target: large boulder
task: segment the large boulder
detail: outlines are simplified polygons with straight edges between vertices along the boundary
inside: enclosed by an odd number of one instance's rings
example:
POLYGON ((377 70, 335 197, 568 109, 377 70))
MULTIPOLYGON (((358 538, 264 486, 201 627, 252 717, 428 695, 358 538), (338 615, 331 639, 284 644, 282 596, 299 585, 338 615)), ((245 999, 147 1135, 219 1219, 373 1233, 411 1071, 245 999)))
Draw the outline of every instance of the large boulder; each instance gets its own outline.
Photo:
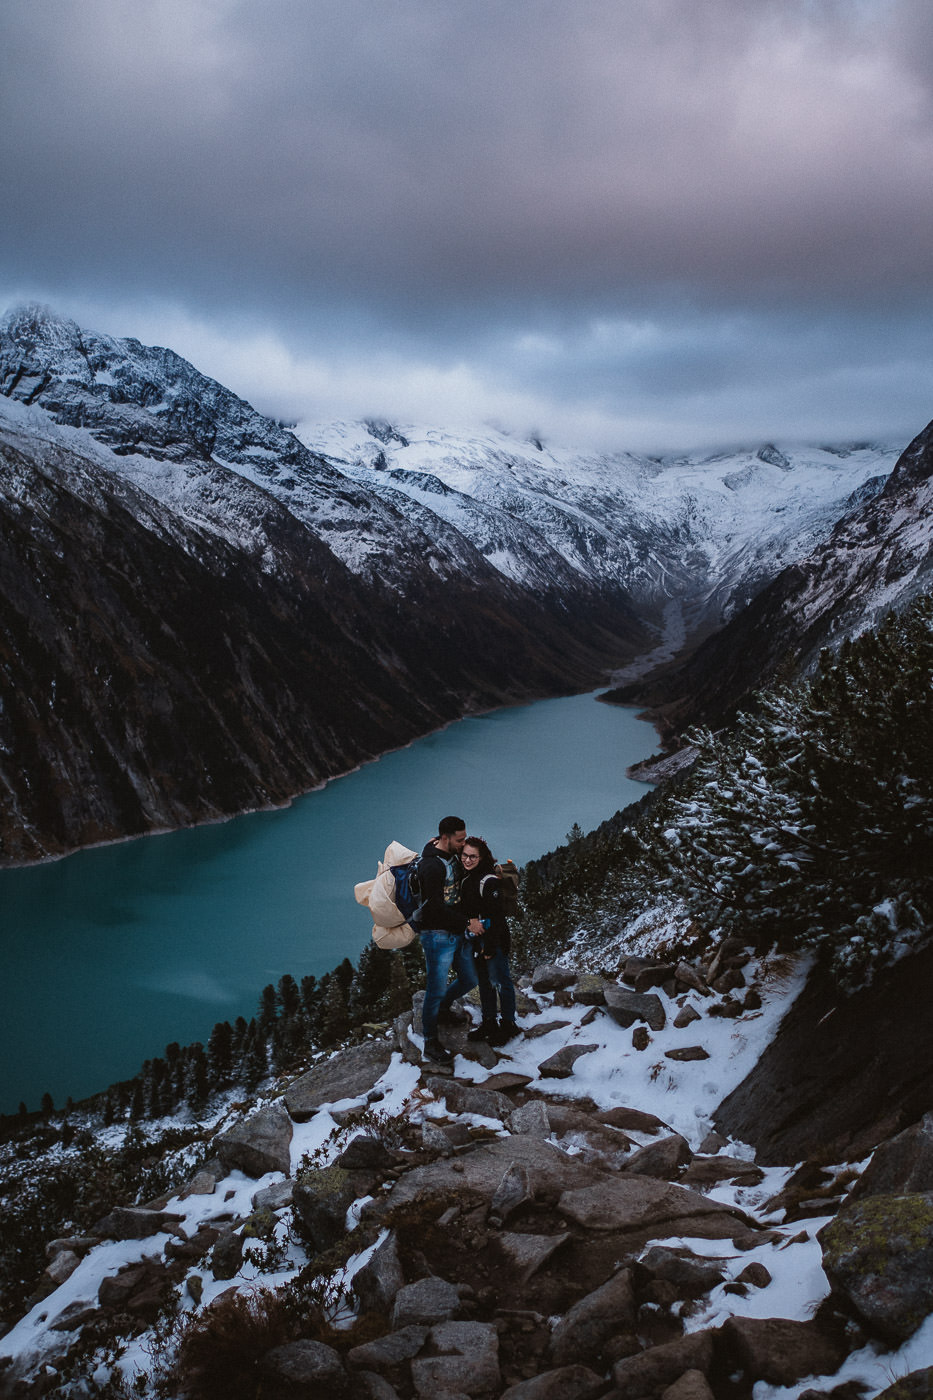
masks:
POLYGON ((928 1367, 913 1372, 897 1380, 877 1396, 875 1400, 930 1400, 933 1395, 933 1367, 928 1367))
POLYGON ((305 1121, 324 1105, 350 1098, 357 1098, 369 1092, 390 1066, 393 1045, 385 1040, 366 1043, 339 1051, 298 1078, 286 1090, 284 1099, 288 1112, 295 1121, 305 1121))
POLYGON ((293 1194, 293 1210, 303 1226, 311 1247, 318 1251, 327 1250, 346 1234, 346 1215, 349 1207, 358 1196, 352 1176, 342 1168, 331 1166, 308 1171, 295 1186, 293 1194))
POLYGON ((433 1398, 446 1392, 471 1396, 478 1396, 497 1392, 501 1384, 498 1357, 498 1334, 494 1325, 478 1322, 444 1322, 430 1329, 429 1344, 434 1355, 419 1358, 411 1362, 411 1376, 418 1396, 433 1398))
POLYGON ((747 1223, 739 1211, 711 1201, 700 1194, 667 1182, 625 1174, 590 1185, 565 1191, 559 1199, 558 1208, 561 1214, 586 1229, 661 1238, 684 1234, 700 1235, 713 1238, 730 1238, 747 1233, 747 1223))
POLYGON ((646 1023, 651 1030, 658 1031, 665 1029, 666 1015, 661 999, 655 993, 640 993, 609 984, 605 991, 605 1003, 608 1013, 616 1023, 625 1028, 629 1028, 639 1021, 646 1023))
POLYGON ((688 1335, 675 1341, 650 1348, 646 1351, 620 1360, 613 1366, 613 1377, 616 1389, 612 1393, 613 1400, 644 1400, 676 1382, 688 1371, 699 1371, 705 1376, 713 1365, 714 1353, 713 1334, 707 1330, 688 1335))
POLYGON ((933 1191, 933 1113, 927 1113, 921 1119, 877 1148, 866 1168, 850 1193, 849 1202, 867 1196, 888 1195, 906 1195, 933 1191))
POLYGON ((441 1160, 406 1172, 395 1185, 388 1198, 388 1205, 393 1208, 422 1196, 426 1199, 477 1197, 487 1202, 491 1201, 508 1169, 513 1166, 526 1169, 530 1188, 534 1194, 559 1192, 590 1185, 603 1178, 597 1170, 564 1153, 551 1144, 531 1135, 518 1135, 489 1142, 452 1161, 441 1160))
POLYGON ((226 1172, 238 1169, 255 1179, 271 1172, 278 1171, 288 1176, 291 1170, 290 1149, 293 1125, 284 1105, 280 1101, 241 1121, 215 1139, 213 1146, 226 1172))
POLYGON ((848 1355, 848 1346, 841 1332, 830 1332, 814 1321, 796 1321, 778 1318, 731 1317, 724 1325, 722 1331, 723 1342, 737 1367, 743 1371, 746 1381, 753 1384, 762 1381, 774 1386, 791 1386, 804 1376, 834 1374, 848 1355))
POLYGON ((913 1334, 933 1308, 933 1192, 901 1196, 871 1196, 846 1204, 818 1236, 823 1249, 823 1268, 833 1287, 846 1297, 865 1323, 889 1342, 901 1343, 913 1334))
POLYGON ((353 1289, 364 1311, 386 1311, 393 1303, 397 1294, 404 1285, 404 1274, 401 1266, 395 1233, 390 1233, 374 1251, 365 1265, 358 1269, 353 1278, 353 1289))
POLYGON ((460 1297, 456 1287, 442 1278, 427 1277, 400 1288, 395 1299, 392 1315, 392 1330, 400 1330, 410 1326, 429 1326, 450 1320, 460 1307, 460 1297))
POLYGON ((630 1269, 621 1269, 603 1285, 581 1299, 560 1319, 552 1334, 549 1347, 549 1357, 556 1367, 579 1362, 595 1362, 609 1339, 620 1335, 633 1336, 635 1329, 635 1303, 630 1269))
POLYGON ((334 1393, 334 1388, 341 1389, 345 1374, 339 1354, 327 1344, 308 1339, 303 1339, 281 1345, 266 1353, 259 1365, 260 1372, 277 1387, 275 1394, 302 1396, 313 1394, 329 1395, 334 1393))
POLYGON ((593 1400, 605 1394, 606 1383, 602 1377, 585 1365, 576 1364, 547 1371, 511 1386, 502 1395, 501 1400, 593 1400))
POLYGON ((455 1080, 436 1077, 429 1077, 425 1086, 435 1097, 444 1101, 449 1111, 455 1114, 473 1114, 502 1121, 508 1120, 514 1109, 514 1105, 504 1094, 496 1090, 470 1084, 462 1084, 455 1080))

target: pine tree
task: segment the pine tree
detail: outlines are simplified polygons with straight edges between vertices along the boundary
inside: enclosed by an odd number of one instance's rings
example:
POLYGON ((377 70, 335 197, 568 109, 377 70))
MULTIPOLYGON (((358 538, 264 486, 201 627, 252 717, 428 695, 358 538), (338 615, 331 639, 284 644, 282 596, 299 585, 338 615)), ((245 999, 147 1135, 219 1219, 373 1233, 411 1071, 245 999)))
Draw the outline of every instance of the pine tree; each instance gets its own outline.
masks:
POLYGON ((233 1071, 233 1029, 228 1021, 215 1023, 208 1040, 207 1055, 209 1078, 212 1089, 224 1089, 231 1083, 233 1071))
POLYGON ((344 987, 339 977, 335 975, 329 979, 326 995, 322 1008, 317 1030, 319 1043, 324 1046, 330 1046, 345 1038, 349 1031, 350 1026, 344 987))
POLYGON ((187 1071, 186 1094, 187 1101, 194 1114, 202 1111, 207 1102, 209 1091, 209 1074, 208 1063, 202 1042, 193 1042, 187 1049, 187 1071))
POLYGON ((391 964, 389 984, 379 1004, 380 1015, 388 1019, 393 1018, 410 1009, 412 1004, 412 993, 403 958, 394 958, 391 964))

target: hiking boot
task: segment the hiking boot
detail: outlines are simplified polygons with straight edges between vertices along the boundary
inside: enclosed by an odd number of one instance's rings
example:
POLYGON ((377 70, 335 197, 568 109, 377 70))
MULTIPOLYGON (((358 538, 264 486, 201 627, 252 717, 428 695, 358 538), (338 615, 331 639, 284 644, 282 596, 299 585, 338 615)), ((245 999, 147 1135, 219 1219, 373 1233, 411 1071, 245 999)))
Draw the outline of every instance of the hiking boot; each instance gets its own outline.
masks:
POLYGON ((437 1024, 455 1026, 460 1025, 469 1020, 469 1016, 467 1012, 459 1008, 455 1008, 452 1004, 442 1004, 438 1011, 437 1020, 437 1024))
POLYGON ((450 1066, 453 1062, 454 1056, 441 1043, 436 1037, 425 1041, 424 1048, 424 1056, 437 1063, 450 1066))
POLYGON ((501 1046, 522 1035, 521 1029, 513 1022, 501 1022, 491 1039, 487 1042, 494 1046, 501 1046))
POLYGON ((498 1026, 497 1022, 484 1022, 469 1032, 466 1037, 467 1041, 474 1042, 485 1042, 488 1044, 493 1044, 493 1037, 498 1034, 498 1026))

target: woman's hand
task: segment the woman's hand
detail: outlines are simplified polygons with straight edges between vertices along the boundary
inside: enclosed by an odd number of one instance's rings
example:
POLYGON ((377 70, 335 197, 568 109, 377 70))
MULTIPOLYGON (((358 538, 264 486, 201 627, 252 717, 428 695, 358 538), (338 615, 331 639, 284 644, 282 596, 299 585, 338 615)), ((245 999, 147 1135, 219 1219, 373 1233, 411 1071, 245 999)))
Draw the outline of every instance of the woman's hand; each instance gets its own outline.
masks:
POLYGON ((479 918, 475 917, 470 919, 467 925, 467 930, 475 936, 481 936, 484 932, 483 926, 479 918))

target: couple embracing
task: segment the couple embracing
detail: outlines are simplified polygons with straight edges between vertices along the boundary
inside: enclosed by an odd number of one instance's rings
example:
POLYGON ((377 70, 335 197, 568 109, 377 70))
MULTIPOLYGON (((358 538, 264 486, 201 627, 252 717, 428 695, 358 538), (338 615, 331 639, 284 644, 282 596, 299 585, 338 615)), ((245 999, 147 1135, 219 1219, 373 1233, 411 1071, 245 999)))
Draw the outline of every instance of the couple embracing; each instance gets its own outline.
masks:
POLYGON ((426 961, 426 989, 422 1014, 425 1056, 441 1064, 450 1064, 454 1058, 438 1038, 438 1025, 453 1023, 452 1004, 479 984, 482 1022, 467 1038, 501 1046, 521 1033, 515 1023, 516 997, 509 967, 510 930, 503 910, 506 894, 489 847, 483 839, 467 835, 465 821, 452 815, 440 820, 437 837, 426 844, 419 863, 422 903, 419 913, 420 937, 426 961), (447 985, 452 968, 456 979, 447 985))

